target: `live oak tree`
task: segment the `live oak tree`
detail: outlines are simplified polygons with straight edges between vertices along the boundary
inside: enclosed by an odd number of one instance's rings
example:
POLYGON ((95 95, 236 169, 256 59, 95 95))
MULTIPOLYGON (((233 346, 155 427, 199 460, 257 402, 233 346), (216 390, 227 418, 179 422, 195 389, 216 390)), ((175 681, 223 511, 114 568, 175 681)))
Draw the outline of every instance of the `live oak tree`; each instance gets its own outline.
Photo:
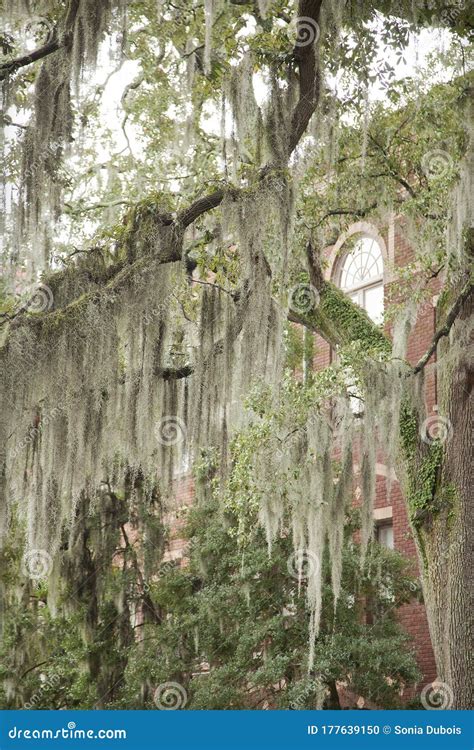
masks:
MULTIPOLYGON (((25 539, 21 580, 8 572, 2 588, 4 607, 30 599, 32 578, 48 577, 48 611, 76 610, 86 644, 98 629, 118 565, 121 569, 116 617, 124 644, 131 643, 130 608, 137 607, 135 587, 149 618, 159 624, 161 614, 149 592, 164 545, 156 511, 172 494, 176 470, 204 451, 217 450, 219 471, 210 492, 239 519, 235 531, 239 546, 250 544, 258 512, 270 547, 290 529, 295 549, 315 561, 317 571, 305 587, 310 614, 308 667, 313 669, 321 636, 325 540, 330 554, 332 592, 336 608, 341 595, 345 511, 352 498, 354 454, 360 455, 362 490, 361 560, 364 565, 371 536, 375 480, 375 431, 402 484, 419 555, 424 594, 440 680, 449 686, 456 709, 471 703, 471 630, 467 618, 471 560, 468 536, 471 523, 469 442, 471 371, 468 346, 472 303, 472 250, 468 198, 472 190, 472 125, 467 37, 472 28, 468 7, 435 3, 266 2, 106 3, 71 0, 32 4, 33 24, 21 3, 9 5, 0 71, 8 185, 4 263, 7 273, 2 350, 5 408, 2 418, 2 535, 9 551, 13 534, 25 539), (355 216, 385 223, 394 212, 406 216, 408 236, 417 255, 399 281, 399 307, 392 345, 381 329, 323 276, 323 250, 355 216), (411 34, 427 26, 450 28, 450 49, 431 63, 453 70, 452 82, 424 88, 420 79, 397 81, 391 64, 380 60, 379 41, 403 55, 411 34), (116 42, 115 62, 131 61, 137 76, 125 86, 121 100, 125 148, 101 164, 101 143, 113 137, 99 107, 105 87, 93 79, 104 52, 103 38, 116 42), (289 320, 321 335, 338 353, 336 365, 301 382, 284 372, 289 320), (406 337, 430 278, 444 279, 437 307, 437 331, 427 352, 413 368, 405 359, 406 337), (446 441, 426 434, 423 373, 434 366, 437 372, 439 413, 449 427, 446 441), (21 279, 33 284, 42 270, 41 286, 17 305, 10 291, 21 279), (386 91, 385 104, 369 105, 369 88, 374 79, 386 91), (25 26, 38 42, 36 49, 21 49, 25 26), (355 415, 349 396, 354 386, 364 408, 355 415), (137 551, 130 524, 144 542, 137 551)), ((88 656, 88 671, 110 687, 117 666, 99 649, 88 656)), ((19 667, 29 654, 15 654, 19 667)))

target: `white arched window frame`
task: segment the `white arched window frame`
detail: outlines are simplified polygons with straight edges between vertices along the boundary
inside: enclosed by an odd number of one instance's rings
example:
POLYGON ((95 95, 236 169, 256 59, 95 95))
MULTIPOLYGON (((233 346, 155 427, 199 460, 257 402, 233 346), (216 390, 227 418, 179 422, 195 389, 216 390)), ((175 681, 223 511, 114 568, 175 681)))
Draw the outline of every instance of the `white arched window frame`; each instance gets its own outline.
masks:
POLYGON ((383 273, 383 257, 380 245, 373 237, 363 236, 357 239, 352 249, 344 255, 339 265, 339 270, 336 283, 353 301, 366 310, 369 316, 376 324, 383 323, 384 302, 383 273))

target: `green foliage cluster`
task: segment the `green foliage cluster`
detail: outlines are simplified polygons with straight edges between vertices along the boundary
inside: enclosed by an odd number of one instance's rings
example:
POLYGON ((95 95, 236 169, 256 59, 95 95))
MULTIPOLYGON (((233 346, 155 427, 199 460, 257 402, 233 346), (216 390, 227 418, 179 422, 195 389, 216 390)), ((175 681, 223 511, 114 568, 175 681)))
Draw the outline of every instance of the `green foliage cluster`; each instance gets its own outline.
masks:
POLYGON ((442 482, 441 471, 444 452, 442 441, 435 439, 430 439, 420 445, 419 438, 419 422, 416 412, 405 401, 402 405, 400 420, 400 432, 402 445, 405 455, 408 476, 407 503, 412 524, 415 529, 419 529, 426 521, 427 515, 435 515, 443 509, 450 508, 455 498, 455 491, 451 485, 445 486, 442 482))
MULTIPOLYGON (((291 541, 287 536, 277 540, 269 557, 262 529, 255 529, 252 541, 242 549, 233 531, 238 522, 231 512, 224 513, 214 499, 191 510, 188 521, 189 563, 184 567, 169 571, 153 585, 153 597, 164 614, 161 628, 146 626, 142 645, 138 644, 129 658, 122 706, 138 705, 144 680, 148 686, 146 707, 153 708, 153 688, 167 681, 179 682, 187 692, 189 709, 235 709, 271 707, 300 709, 315 707, 319 695, 334 687, 335 682, 345 682, 348 690, 360 693, 380 706, 395 707, 399 705, 398 691, 403 684, 416 679, 416 668, 410 647, 396 622, 396 607, 413 597, 413 582, 402 556, 373 544, 369 569, 361 575, 357 551, 350 539, 355 524, 348 523, 344 562, 343 593, 335 613, 329 580, 329 561, 325 560, 323 625, 316 649, 316 664, 314 672, 307 674, 307 632, 309 615, 305 602, 304 589, 287 570, 293 552, 291 541)), ((328 708, 331 700, 326 695, 325 704, 328 708)))
MULTIPOLYGON (((358 551, 351 538, 357 527, 357 513, 351 512, 347 519, 342 593, 335 612, 329 578, 329 561, 325 558, 322 629, 316 645, 315 670, 307 671, 308 612, 305 597, 305 579, 300 586, 288 566, 293 554, 291 539, 284 535, 276 541, 270 558, 262 530, 255 524, 252 539, 243 548, 234 532, 239 521, 214 498, 199 502, 189 513, 185 529, 189 545, 187 565, 178 568, 165 563, 148 582, 144 600, 134 568, 107 570, 95 628, 86 634, 83 629, 89 602, 80 603, 87 590, 67 593, 80 601, 73 611, 63 608, 53 615, 48 605, 45 584, 27 585, 18 573, 22 544, 6 548, 3 569, 14 576, 19 597, 7 614, 0 653, 1 701, 2 708, 155 708, 155 688, 166 682, 178 682, 187 691, 187 709, 261 708, 265 706, 296 709, 313 708, 322 701, 325 707, 338 707, 334 691, 336 682, 382 707, 392 708, 400 705, 399 689, 418 678, 412 649, 396 620, 396 608, 413 598, 416 587, 407 562, 398 554, 372 543, 369 566, 361 573, 358 551), (160 615, 158 620, 144 619, 138 640, 123 635, 131 605, 146 600, 145 610, 160 615)), ((216 468, 213 457, 204 457, 197 481, 208 481, 216 468)))

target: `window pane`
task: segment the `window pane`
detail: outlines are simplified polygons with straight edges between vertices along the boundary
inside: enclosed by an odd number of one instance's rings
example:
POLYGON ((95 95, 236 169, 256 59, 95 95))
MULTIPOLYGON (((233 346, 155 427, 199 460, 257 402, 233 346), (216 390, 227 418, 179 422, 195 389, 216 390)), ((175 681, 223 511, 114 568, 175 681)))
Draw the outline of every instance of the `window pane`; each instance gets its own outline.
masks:
POLYGON ((363 305, 369 316, 374 322, 378 324, 383 322, 384 300, 383 285, 378 285, 364 290, 364 305, 363 305))
POLYGON ((358 241, 351 252, 346 256, 342 269, 340 285, 342 289, 346 290, 363 285, 363 284, 382 277, 383 273, 383 263, 381 251, 377 242, 371 238, 367 237, 362 237, 358 241))
POLYGON ((378 527, 377 532, 377 539, 380 544, 385 547, 390 549, 394 549, 394 542, 393 525, 385 524, 378 527))

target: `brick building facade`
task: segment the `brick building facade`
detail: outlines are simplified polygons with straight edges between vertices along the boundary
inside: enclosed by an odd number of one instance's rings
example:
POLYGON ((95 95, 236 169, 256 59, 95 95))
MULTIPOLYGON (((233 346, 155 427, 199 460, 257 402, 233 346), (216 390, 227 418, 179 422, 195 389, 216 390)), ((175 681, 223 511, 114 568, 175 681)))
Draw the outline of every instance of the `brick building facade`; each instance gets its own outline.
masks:
MULTIPOLYGON (((354 300, 366 308, 373 319, 379 321, 389 300, 394 279, 393 268, 406 266, 413 258, 413 252, 404 236, 402 220, 394 217, 389 226, 379 230, 373 225, 366 222, 355 223, 341 236, 335 245, 326 249, 326 277, 344 289, 349 285, 347 292, 354 300), (356 273, 348 267, 361 250, 361 240, 363 256, 356 273), (372 272, 367 273, 372 262, 372 272), (359 277, 354 285, 354 275, 359 277)), ((404 500, 396 477, 392 474, 391 490, 388 494, 383 450, 377 452, 376 475, 376 496, 374 514, 375 528, 379 542, 395 549, 412 561, 415 575, 418 571, 415 543, 410 529, 404 500)), ((421 686, 436 680, 436 669, 424 605, 414 600, 400 608, 398 614, 400 622, 412 639, 422 677, 421 686)), ((427 301, 421 305, 408 340, 407 360, 414 365, 426 351, 432 339, 436 324, 435 315, 436 295, 440 286, 440 280, 435 278, 429 282, 427 301)), ((181 511, 192 503, 194 490, 192 477, 182 476, 176 482, 176 511, 172 511, 165 519, 171 532, 164 561, 182 561, 185 553, 185 540, 181 537, 184 523, 181 511)), ((315 335, 314 369, 321 369, 330 364, 334 354, 322 337, 315 335)), ((427 367, 425 381, 428 414, 436 414, 436 375, 433 368, 427 367)), ((354 503, 360 502, 360 489, 357 485, 358 470, 356 465, 355 474, 354 503)), ((411 688, 404 696, 408 699, 414 694, 411 688)))

